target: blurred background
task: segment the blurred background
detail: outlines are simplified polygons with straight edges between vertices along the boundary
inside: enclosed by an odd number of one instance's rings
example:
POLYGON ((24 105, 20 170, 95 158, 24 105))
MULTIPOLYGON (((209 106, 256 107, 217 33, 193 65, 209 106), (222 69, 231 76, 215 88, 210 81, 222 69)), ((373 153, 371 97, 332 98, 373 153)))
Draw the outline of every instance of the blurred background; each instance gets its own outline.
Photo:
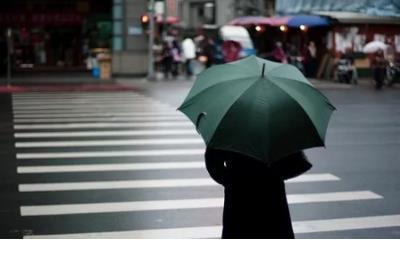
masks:
MULTIPOLYGON (((7 69, 7 30, 10 34, 11 72, 85 72, 92 73, 94 77, 110 78, 117 75, 139 76, 149 74, 154 78, 153 71, 165 72, 168 61, 164 61, 166 47, 173 48, 173 40, 177 41, 178 52, 183 52, 181 42, 186 38, 192 38, 196 47, 196 56, 192 65, 194 70, 200 70, 209 63, 221 63, 235 58, 235 51, 229 60, 230 44, 222 48, 223 42, 232 41, 240 43, 240 51, 237 58, 252 54, 273 60, 289 62, 295 65, 310 77, 339 80, 346 82, 350 79, 341 79, 337 74, 338 60, 346 54, 351 54, 351 66, 357 69, 357 77, 366 77, 370 75, 371 59, 363 49, 370 41, 379 41, 385 44, 385 55, 392 59, 400 52, 400 4, 394 0, 361 1, 335 0, 314 1, 274 0, 114 0, 105 1, 83 0, 34 0, 28 1, 17 0, 0 2, 0 73, 5 76, 7 69), (285 57, 276 52, 277 44, 282 47, 285 57), (210 44, 214 50, 209 51, 210 44), (103 67, 103 75, 99 74, 103 67)), ((185 57, 181 53, 181 57, 175 57, 171 63, 172 74, 185 74, 185 57), (174 73, 173 61, 178 62, 178 71, 174 73)))

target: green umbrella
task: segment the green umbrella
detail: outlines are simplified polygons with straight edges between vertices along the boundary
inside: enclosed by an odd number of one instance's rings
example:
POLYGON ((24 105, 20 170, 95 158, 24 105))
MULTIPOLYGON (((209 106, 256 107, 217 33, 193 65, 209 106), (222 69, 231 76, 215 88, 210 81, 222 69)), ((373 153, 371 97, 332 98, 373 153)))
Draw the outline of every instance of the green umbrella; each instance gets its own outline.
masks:
POLYGON ((323 146, 330 117, 335 108, 323 94, 313 87, 297 68, 291 65, 272 62, 255 56, 251 56, 236 62, 211 67, 200 74, 179 110, 183 112, 194 124, 207 145, 212 148, 236 152, 247 155, 268 163, 272 162, 292 153, 308 148, 323 146))

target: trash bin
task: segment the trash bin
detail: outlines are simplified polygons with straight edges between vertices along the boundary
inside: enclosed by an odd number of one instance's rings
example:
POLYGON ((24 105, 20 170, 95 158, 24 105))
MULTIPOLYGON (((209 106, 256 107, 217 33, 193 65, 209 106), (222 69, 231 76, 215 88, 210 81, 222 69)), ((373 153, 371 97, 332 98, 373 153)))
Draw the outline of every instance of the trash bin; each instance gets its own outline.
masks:
POLYGON ((99 55, 98 53, 97 59, 99 64, 100 72, 100 78, 103 79, 111 79, 112 72, 111 59, 111 55, 108 53, 100 53, 99 55))
POLYGON ((111 79, 112 74, 112 70, 110 49, 102 48, 91 49, 91 53, 95 56, 94 60, 96 61, 93 66, 92 73, 95 78, 106 79, 111 79))

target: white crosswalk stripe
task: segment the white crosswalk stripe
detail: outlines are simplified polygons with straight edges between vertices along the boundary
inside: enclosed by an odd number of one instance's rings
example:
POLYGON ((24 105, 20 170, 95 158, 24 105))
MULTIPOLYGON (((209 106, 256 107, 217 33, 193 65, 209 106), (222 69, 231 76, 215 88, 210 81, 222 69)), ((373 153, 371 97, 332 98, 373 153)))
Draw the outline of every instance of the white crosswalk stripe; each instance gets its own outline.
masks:
POLYGON ((66 137, 105 137, 128 136, 144 136, 167 135, 198 135, 196 131, 192 129, 169 129, 165 130, 136 130, 130 131, 132 130, 124 131, 86 131, 64 132, 31 132, 17 133, 13 136, 16 138, 43 138, 66 137))
POLYGON ((191 123, 186 121, 182 122, 172 121, 162 121, 157 122, 150 122, 118 123, 73 123, 51 124, 15 124, 14 127, 16 130, 49 129, 68 129, 91 128, 117 128, 140 127, 192 127, 191 123))
MULTIPOLYGON (((87 190, 112 189, 154 188, 167 187, 186 187, 209 186, 220 186, 218 184, 209 178, 198 179, 194 178, 192 179, 171 179, 153 180, 111 181, 89 182, 54 183, 45 183, 23 184, 19 184, 19 191, 23 192, 56 191, 87 190)), ((319 182, 324 181, 336 181, 340 178, 328 173, 324 173, 320 174, 313 174, 303 175, 287 181, 286 183, 319 182)))
POLYGON ((69 122, 73 123, 80 122, 105 122, 122 121, 126 122, 145 121, 158 121, 181 120, 185 120, 187 119, 182 116, 178 115, 174 116, 167 116, 145 117, 141 116, 143 117, 138 116, 134 117, 119 117, 97 118, 65 118, 59 119, 55 118, 51 119, 46 118, 32 119, 14 119, 14 123, 43 123, 62 122, 66 123, 69 122))
POLYGON ((165 138, 163 139, 134 139, 112 140, 101 140, 79 141, 64 141, 50 142, 45 141, 41 142, 16 142, 16 148, 30 148, 69 147, 78 147, 101 146, 118 146, 141 145, 166 145, 189 144, 203 144, 203 141, 199 138, 181 138, 183 139, 175 138, 176 139, 168 138, 170 139, 165 138))
MULTIPOLYGON (((222 198, 203 198, 201 199, 169 200, 151 201, 118 202, 106 203, 76 204, 41 205, 31 206, 21 206, 21 216, 27 216, 55 215, 72 214, 103 213, 118 212, 166 210, 173 209, 191 209, 223 207, 224 199, 222 198)), ((322 193, 296 194, 289 194, 287 197, 289 204, 311 203, 324 202, 334 202, 355 200, 378 199, 382 198, 381 196, 369 191, 350 191, 346 192, 322 193)))
MULTIPOLYGON (((215 216, 208 223, 200 225, 189 219, 181 226, 178 221, 190 212, 216 210, 220 213, 223 205, 222 187, 207 176, 204 161, 204 143, 190 121, 181 113, 169 105, 138 93, 128 92, 98 93, 49 93, 26 93, 13 95, 14 130, 18 174, 20 179, 18 190, 24 196, 20 206, 22 220, 29 218, 37 223, 32 235, 27 235, 23 238, 216 238, 221 236, 221 216, 215 216), (112 222, 132 213, 140 218, 128 218, 126 222, 112 222), (69 225, 64 227, 64 215, 68 215, 69 225), (110 222, 104 221, 105 214, 109 215, 110 222), (96 223, 103 222, 104 228, 96 223)), ((307 173, 286 182, 289 189, 296 188, 295 193, 288 191, 288 202, 297 209, 314 206, 316 217, 308 220, 293 220, 295 234, 400 227, 400 215, 381 213, 377 216, 319 217, 323 204, 333 204, 338 207, 360 204, 366 205, 384 200, 383 196, 364 188, 342 188, 345 178, 334 173, 307 173)))
MULTIPOLYGON (((218 226, 191 227, 166 229, 137 230, 131 231, 101 232, 91 233, 56 234, 54 235, 30 235, 23 237, 28 239, 43 238, 54 238, 77 239, 81 238, 124 239, 134 238, 141 239, 172 239, 176 238, 187 239, 215 238, 220 237, 222 231, 222 227, 218 226)), ((384 216, 377 216, 361 217, 343 218, 319 220, 297 221, 293 222, 294 233, 299 234, 335 231, 352 230, 378 228, 399 227, 400 225, 400 215, 388 215, 384 216)))
POLYGON ((163 149, 161 150, 145 150, 123 151, 107 151, 101 152, 97 151, 93 152, 69 152, 61 153, 63 152, 43 153, 17 153, 17 159, 43 159, 66 158, 88 158, 109 157, 107 158, 116 157, 134 157, 145 156, 149 157, 154 156, 174 156, 178 155, 183 156, 200 155, 204 155, 204 149, 175 149, 173 150, 163 149))

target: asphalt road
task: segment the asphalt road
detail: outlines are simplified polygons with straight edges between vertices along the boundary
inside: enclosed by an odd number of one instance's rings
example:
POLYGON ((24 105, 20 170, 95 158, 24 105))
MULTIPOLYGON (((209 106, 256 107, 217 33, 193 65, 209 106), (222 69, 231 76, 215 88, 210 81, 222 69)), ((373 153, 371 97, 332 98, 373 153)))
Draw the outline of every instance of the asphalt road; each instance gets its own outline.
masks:
MULTIPOLYGON (((189 81, 148 84, 134 92, 38 93, 26 93, 2 96, 1 151, 1 232, 4 237, 56 237, 179 238, 215 238, 220 234, 223 190, 209 179, 202 162, 204 146, 190 124, 175 110, 189 90, 189 81), (11 99, 13 99, 14 123, 11 124, 11 99)), ((333 116, 327 136, 327 147, 305 151, 314 166, 310 171, 287 185, 292 217, 297 238, 400 238, 400 181, 399 177, 400 155, 400 92, 396 90, 375 91, 363 88, 322 90, 338 109, 333 116)))

